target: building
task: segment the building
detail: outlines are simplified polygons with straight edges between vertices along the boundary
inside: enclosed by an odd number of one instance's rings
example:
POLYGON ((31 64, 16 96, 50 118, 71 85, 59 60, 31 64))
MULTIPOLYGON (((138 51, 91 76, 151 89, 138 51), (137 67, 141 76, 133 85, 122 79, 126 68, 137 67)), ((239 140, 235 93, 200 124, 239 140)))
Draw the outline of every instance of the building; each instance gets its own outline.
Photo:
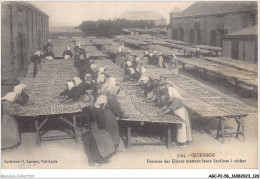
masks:
MULTIPOLYGON (((175 7, 170 13, 170 20, 171 20, 178 15, 181 11, 178 7, 175 7)), ((168 39, 172 39, 173 35, 172 32, 171 21, 170 24, 167 29, 167 37, 168 39)))
POLYGON ((154 24, 156 26, 165 26, 166 24, 166 19, 159 13, 155 11, 126 11, 118 18, 123 19, 125 19, 129 21, 145 21, 150 24, 154 24))
POLYGON ((49 38, 65 38, 80 37, 84 37, 84 33, 79 29, 75 29, 74 27, 49 27, 49 38))
POLYGON ((226 57, 238 60, 245 61, 251 63, 258 63, 258 43, 257 39, 258 35, 258 26, 256 25, 241 30, 239 31, 228 34, 223 40, 223 56, 226 57))
POLYGON ((214 46, 218 46, 222 47, 222 41, 225 35, 235 32, 240 30, 257 24, 257 10, 258 6, 256 1, 228 1, 230 2, 212 1, 208 2, 204 1, 199 1, 201 2, 196 2, 181 12, 177 10, 170 13, 170 23, 168 27, 168 38, 176 40, 180 40, 196 44, 209 45, 214 46))
POLYGON ((49 18, 47 15, 28 2, 10 2, 2 2, 1 11, 2 18, 1 25, 1 34, 2 32, 1 41, 1 68, 2 72, 1 75, 2 85, 7 84, 11 84, 16 80, 18 76, 27 72, 30 58, 34 51, 41 49, 47 41, 49 22, 48 23, 49 18))

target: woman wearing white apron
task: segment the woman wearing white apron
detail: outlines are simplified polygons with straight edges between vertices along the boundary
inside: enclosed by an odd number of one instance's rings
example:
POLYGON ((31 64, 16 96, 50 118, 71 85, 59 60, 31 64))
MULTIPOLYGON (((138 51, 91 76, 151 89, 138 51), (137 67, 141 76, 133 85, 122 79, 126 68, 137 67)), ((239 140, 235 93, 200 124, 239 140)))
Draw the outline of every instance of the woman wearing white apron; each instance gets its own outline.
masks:
POLYGON ((162 111, 157 115, 163 115, 167 114, 171 112, 174 112, 175 115, 181 118, 184 122, 182 123, 177 124, 177 142, 183 145, 192 142, 192 138, 191 127, 190 118, 188 112, 182 103, 182 98, 178 91, 174 88, 172 87, 168 87, 166 91, 161 97, 164 104, 163 108, 162 106, 162 111))

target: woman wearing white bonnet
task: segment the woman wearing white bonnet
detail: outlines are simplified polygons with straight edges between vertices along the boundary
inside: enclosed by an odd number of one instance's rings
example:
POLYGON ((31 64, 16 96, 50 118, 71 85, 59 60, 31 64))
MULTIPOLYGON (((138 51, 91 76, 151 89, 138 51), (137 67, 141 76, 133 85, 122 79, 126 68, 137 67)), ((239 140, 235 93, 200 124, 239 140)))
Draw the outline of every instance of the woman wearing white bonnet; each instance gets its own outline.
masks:
POLYGON ((96 87, 95 88, 97 89, 98 93, 101 92, 103 85, 105 82, 105 75, 104 74, 100 74, 99 76, 98 74, 97 82, 95 83, 96 87))
POLYGON ((78 77, 74 77, 74 80, 73 80, 76 87, 80 85, 82 82, 82 80, 78 77))
POLYGON ((63 57, 65 60, 70 59, 72 59, 72 55, 73 56, 69 46, 66 46, 66 49, 63 53, 63 57))
POLYGON ((2 99, 2 114, 1 133, 1 146, 2 150, 11 150, 14 148, 19 146, 21 142, 20 139, 19 129, 18 126, 15 116, 24 114, 24 113, 20 111, 20 106, 21 105, 17 104, 14 105, 15 102, 17 97, 17 93, 13 92, 8 92, 2 99))
POLYGON ((183 104, 182 103, 182 98, 178 91, 173 87, 168 87, 167 93, 165 95, 166 97, 164 101, 163 100, 164 105, 161 112, 157 115, 163 115, 167 114, 171 112, 174 112, 175 115, 181 118, 184 122, 182 123, 177 124, 177 142, 181 144, 181 145, 185 145, 188 143, 192 142, 192 134, 190 118, 187 110, 183 104))
POLYGON ((110 89, 110 93, 106 94, 107 98, 107 103, 105 107, 105 116, 107 127, 108 132, 109 130, 110 135, 112 138, 114 145, 116 149, 119 147, 120 140, 119 131, 119 126, 116 117, 118 117, 122 118, 126 117, 121 109, 119 104, 116 98, 117 94, 119 93, 120 89, 118 86, 114 86, 110 89))
POLYGON ((16 101, 16 103, 21 104, 19 105, 24 105, 28 102, 29 98, 29 95, 27 94, 26 93, 27 86, 24 84, 20 84, 14 87, 14 92, 18 94, 16 101))
POLYGON ((90 108, 89 112, 90 120, 90 134, 86 133, 82 135, 82 142, 85 149, 85 151, 88 157, 88 161, 90 166, 96 166, 101 164, 99 163, 107 162, 106 158, 113 154, 115 151, 115 146, 112 139, 110 134, 107 130, 107 123, 105 117, 105 108, 107 101, 107 97, 104 95, 100 95, 102 96, 98 96, 93 108, 90 108))
POLYGON ((101 91, 105 93, 108 93, 112 87, 116 86, 117 83, 115 78, 111 77, 103 84, 101 91))

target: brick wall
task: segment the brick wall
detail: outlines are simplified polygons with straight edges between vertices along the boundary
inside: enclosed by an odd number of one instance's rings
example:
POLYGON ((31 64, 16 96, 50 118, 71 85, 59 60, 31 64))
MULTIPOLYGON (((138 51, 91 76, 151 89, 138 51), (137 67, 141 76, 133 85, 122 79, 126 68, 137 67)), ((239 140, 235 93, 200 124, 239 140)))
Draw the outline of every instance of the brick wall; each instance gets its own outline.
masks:
POLYGON ((1 26, 1 30, 2 34, 1 41, 2 45, 1 50, 1 66, 2 70, 1 77, 2 82, 5 81, 12 81, 18 78, 22 73, 26 73, 27 67, 30 63, 29 59, 35 50, 38 50, 38 40, 40 39, 40 45, 42 46, 46 43, 47 39, 48 27, 48 23, 43 24, 42 20, 48 21, 48 17, 33 9, 32 8, 17 2, 3 2, 1 8, 2 12, 1 13, 2 17, 1 26), (21 62, 22 54, 24 58, 24 64, 22 69, 21 62), (20 39, 24 39, 24 48, 22 48, 21 41, 20 39), (39 31, 41 39, 36 37, 39 31), (10 25, 10 24, 12 24, 12 31, 10 25), (12 51, 13 51, 13 59, 12 58, 12 51), (39 16, 37 22, 37 15, 39 16), (12 49, 11 46, 13 46, 13 50, 12 49))
MULTIPOLYGON (((172 30, 172 34, 175 30, 180 28, 183 29, 184 34, 183 39, 186 42, 190 42, 190 30, 193 29, 194 31, 194 43, 196 44, 200 43, 198 44, 210 45, 211 36, 210 35, 212 30, 217 30, 217 24, 221 22, 223 22, 226 33, 231 33, 243 29, 244 27, 243 25, 244 17, 251 17, 248 12, 239 12, 241 13, 226 14, 222 16, 210 15, 198 17, 189 17, 177 18, 175 17, 171 19, 171 23, 170 23, 172 30), (194 25, 195 21, 199 23, 199 32, 195 29, 194 25)), ((221 40, 222 36, 220 36, 219 31, 217 31, 218 37, 219 38, 216 43, 217 46, 221 46, 221 40)), ((248 26, 252 26, 256 22, 249 18, 248 21, 248 26)), ((173 36, 175 35, 171 35, 171 37, 173 36)))

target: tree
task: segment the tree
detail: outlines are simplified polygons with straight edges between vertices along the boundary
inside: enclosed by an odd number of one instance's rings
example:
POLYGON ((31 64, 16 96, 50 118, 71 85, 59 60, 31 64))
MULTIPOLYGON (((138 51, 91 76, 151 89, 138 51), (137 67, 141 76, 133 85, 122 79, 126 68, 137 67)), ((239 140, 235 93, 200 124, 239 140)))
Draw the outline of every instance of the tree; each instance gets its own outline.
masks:
POLYGON ((80 29, 86 34, 84 35, 92 36, 111 37, 116 35, 120 35, 123 33, 122 29, 125 28, 151 28, 155 27, 155 25, 147 22, 145 21, 134 21, 136 22, 125 20, 126 19, 109 20, 111 19, 107 20, 89 21, 86 21, 82 22, 78 29, 80 29))

